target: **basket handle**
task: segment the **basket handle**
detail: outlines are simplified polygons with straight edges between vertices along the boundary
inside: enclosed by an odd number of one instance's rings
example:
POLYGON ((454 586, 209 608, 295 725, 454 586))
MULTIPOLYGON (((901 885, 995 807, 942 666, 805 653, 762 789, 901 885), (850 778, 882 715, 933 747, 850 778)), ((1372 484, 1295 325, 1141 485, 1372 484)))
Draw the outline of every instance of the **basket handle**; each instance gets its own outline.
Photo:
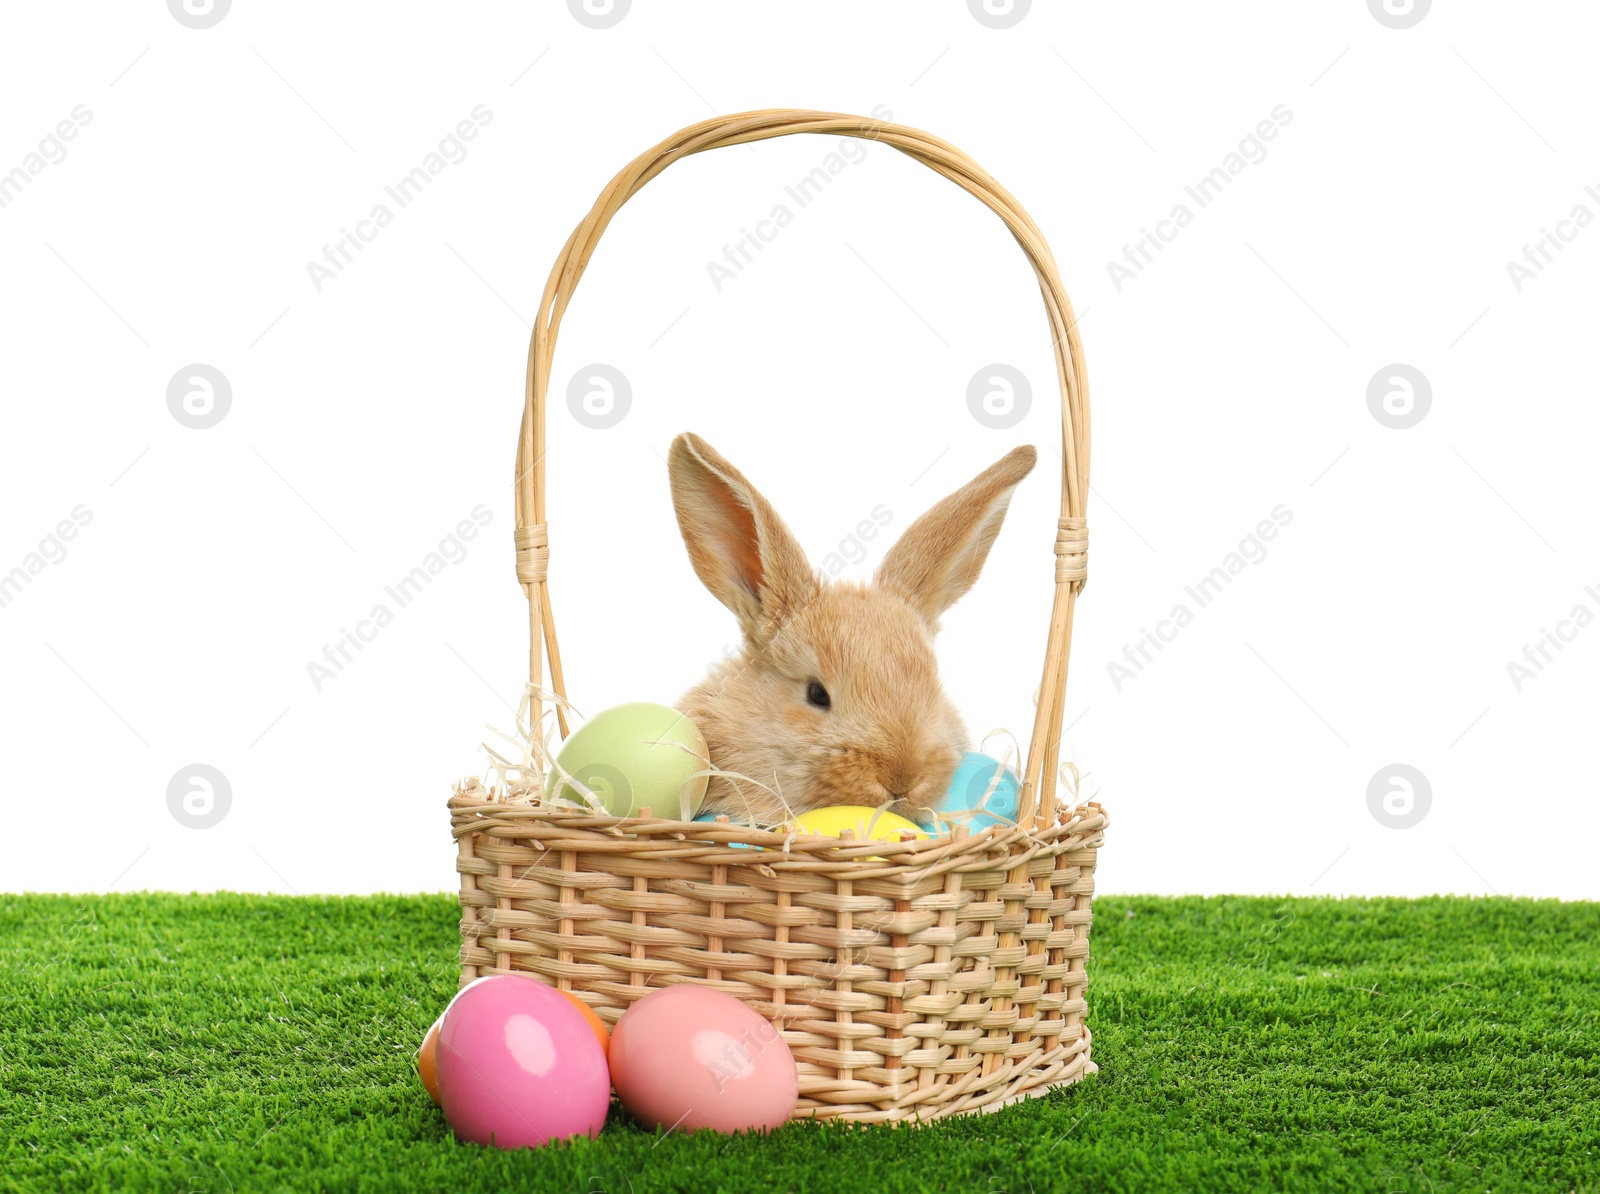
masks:
MULTIPOLYGON (((924 131, 856 116, 805 110, 776 109, 721 116, 686 127, 637 157, 613 178, 567 241, 549 275, 531 338, 515 479, 517 576, 528 598, 530 614, 529 682, 540 687, 543 676, 542 644, 549 651, 552 686, 566 695, 547 579, 548 547, 545 492, 546 402, 551 362, 563 314, 603 232, 621 206, 673 162, 696 152, 797 133, 841 135, 882 142, 923 163, 981 200, 1003 220, 1025 252, 1037 276, 1051 330, 1062 403, 1062 506, 1055 539, 1056 585, 1042 678, 1020 797, 1019 822, 1025 827, 1054 819, 1056 774, 1075 598, 1086 580, 1089 413, 1087 381, 1076 319, 1041 231, 1014 197, 963 152, 924 131)), ((535 697, 531 717, 537 725, 543 704, 535 697)), ((562 732, 567 732, 564 711, 557 706, 562 732)))

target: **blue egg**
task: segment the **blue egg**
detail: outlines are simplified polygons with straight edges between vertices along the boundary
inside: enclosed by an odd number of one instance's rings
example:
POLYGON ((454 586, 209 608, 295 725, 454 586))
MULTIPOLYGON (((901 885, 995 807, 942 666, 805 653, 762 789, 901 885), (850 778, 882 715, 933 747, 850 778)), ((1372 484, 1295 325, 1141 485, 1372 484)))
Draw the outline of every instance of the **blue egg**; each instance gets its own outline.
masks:
MULTIPOLYGON (((710 812, 704 812, 694 818, 694 822, 715 823, 718 815, 727 815, 710 812)), ((726 843, 734 848, 748 848, 749 843, 739 842, 726 843)), ((730 818, 730 826, 748 827, 739 822, 734 821, 730 818)))
POLYGON ((967 752, 959 764, 945 793, 931 811, 933 815, 915 819, 925 828, 936 828, 939 821, 951 826, 964 824, 974 833, 993 825, 1014 826, 1018 816, 1020 788, 1016 774, 1005 768, 985 802, 984 795, 1003 765, 991 756, 976 752, 967 752))

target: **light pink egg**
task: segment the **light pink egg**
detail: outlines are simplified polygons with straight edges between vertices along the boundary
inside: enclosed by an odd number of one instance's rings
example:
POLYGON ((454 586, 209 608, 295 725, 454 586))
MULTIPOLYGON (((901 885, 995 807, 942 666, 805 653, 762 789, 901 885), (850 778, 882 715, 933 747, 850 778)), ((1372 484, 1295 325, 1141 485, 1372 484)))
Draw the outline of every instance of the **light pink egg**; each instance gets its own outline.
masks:
POLYGON ((737 999, 706 987, 677 985, 656 991, 633 1004, 621 1017, 612 1033, 609 1056, 613 1083, 629 1113, 646 1126, 687 1131, 706 1127, 722 1133, 778 1128, 792 1115, 798 1099, 798 1072, 791 1050, 773 1024, 737 999))
POLYGON ((589 1024, 563 994, 533 979, 498 974, 475 981, 456 995, 442 1017, 436 1049, 437 1079, 442 1109, 458 1139, 508 1149, 540 1146, 549 1141, 578 1135, 595 1136, 603 1125, 609 1104, 610 1086, 606 1058, 589 1024))

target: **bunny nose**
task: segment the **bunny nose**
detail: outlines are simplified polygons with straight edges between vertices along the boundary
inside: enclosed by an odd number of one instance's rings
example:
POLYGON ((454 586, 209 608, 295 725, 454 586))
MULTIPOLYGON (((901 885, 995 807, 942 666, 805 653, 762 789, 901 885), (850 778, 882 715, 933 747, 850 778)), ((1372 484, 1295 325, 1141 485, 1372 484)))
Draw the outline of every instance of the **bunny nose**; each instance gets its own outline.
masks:
POLYGON ((881 784, 891 801, 903 800, 916 786, 917 778, 914 767, 901 762, 882 779, 881 784))

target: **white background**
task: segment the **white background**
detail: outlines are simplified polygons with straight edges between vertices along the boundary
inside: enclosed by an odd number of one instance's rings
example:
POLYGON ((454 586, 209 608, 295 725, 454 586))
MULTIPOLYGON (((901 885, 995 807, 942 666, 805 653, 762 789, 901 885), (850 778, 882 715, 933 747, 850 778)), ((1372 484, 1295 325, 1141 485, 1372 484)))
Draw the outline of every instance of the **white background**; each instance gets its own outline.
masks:
MULTIPOLYGON (((526 339, 551 260, 609 177, 649 144, 709 114, 787 105, 867 114, 877 105, 964 148, 1019 197, 1047 234, 1081 318, 1095 400, 1091 580, 1080 605, 1067 710, 1069 751, 1112 816, 1101 891, 1600 895, 1593 734, 1600 627, 1587 628, 1518 692, 1506 665, 1600 586, 1594 491, 1597 228, 1584 228, 1520 293, 1505 267, 1600 187, 1593 117, 1594 6, 1447 3, 1400 31, 1358 2, 1035 6, 1014 28, 986 28, 959 1, 782 5, 638 1, 612 29, 587 28, 555 0, 424 6, 238 2, 213 28, 187 29, 160 4, 11 5, 0 45, 0 171, 10 171, 81 104, 93 117, 0 211, 5 392, 0 458, 0 574, 20 565, 81 504, 93 520, 4 607, 0 889, 446 890, 455 883, 445 802, 452 779, 479 769, 486 724, 506 727, 525 673, 525 603, 513 576, 511 480, 526 339), (1280 503, 1294 516, 1269 549, 1120 691, 1107 668, 1280 503), (306 667, 481 504, 490 524, 340 675, 316 689, 306 667), (319 292, 306 268, 480 104, 493 116, 453 162, 319 292), (1145 270, 1119 286, 1107 269, 1280 104, 1293 119, 1145 270), (168 813, 168 780, 197 761, 225 773, 233 802, 220 824, 196 831, 168 813), (226 375, 233 403, 220 424, 194 431, 168 413, 168 380, 194 362, 226 375), (1411 364, 1432 383, 1427 417, 1396 431, 1368 411, 1367 383, 1391 363, 1411 364), (1397 761, 1426 774, 1433 800, 1420 824, 1397 830, 1369 811, 1368 781, 1397 761)), ((705 267, 835 146, 797 136, 679 163, 622 212, 595 255, 562 331, 550 412, 552 591, 577 706, 674 699, 735 636, 731 618, 694 580, 671 514, 663 452, 678 430, 698 430, 752 476, 819 560, 880 502, 897 530, 1017 442, 1041 447, 979 588, 946 619, 941 665, 974 732, 1029 729, 1051 595, 1059 436, 1048 335, 1032 274, 999 222, 966 194, 877 144, 718 292, 705 267), (567 378, 596 361, 624 371, 633 407, 614 429, 582 427, 565 408, 567 378), (968 379, 998 361, 1032 379, 1030 412, 1011 430, 985 428, 966 409, 968 379)))

